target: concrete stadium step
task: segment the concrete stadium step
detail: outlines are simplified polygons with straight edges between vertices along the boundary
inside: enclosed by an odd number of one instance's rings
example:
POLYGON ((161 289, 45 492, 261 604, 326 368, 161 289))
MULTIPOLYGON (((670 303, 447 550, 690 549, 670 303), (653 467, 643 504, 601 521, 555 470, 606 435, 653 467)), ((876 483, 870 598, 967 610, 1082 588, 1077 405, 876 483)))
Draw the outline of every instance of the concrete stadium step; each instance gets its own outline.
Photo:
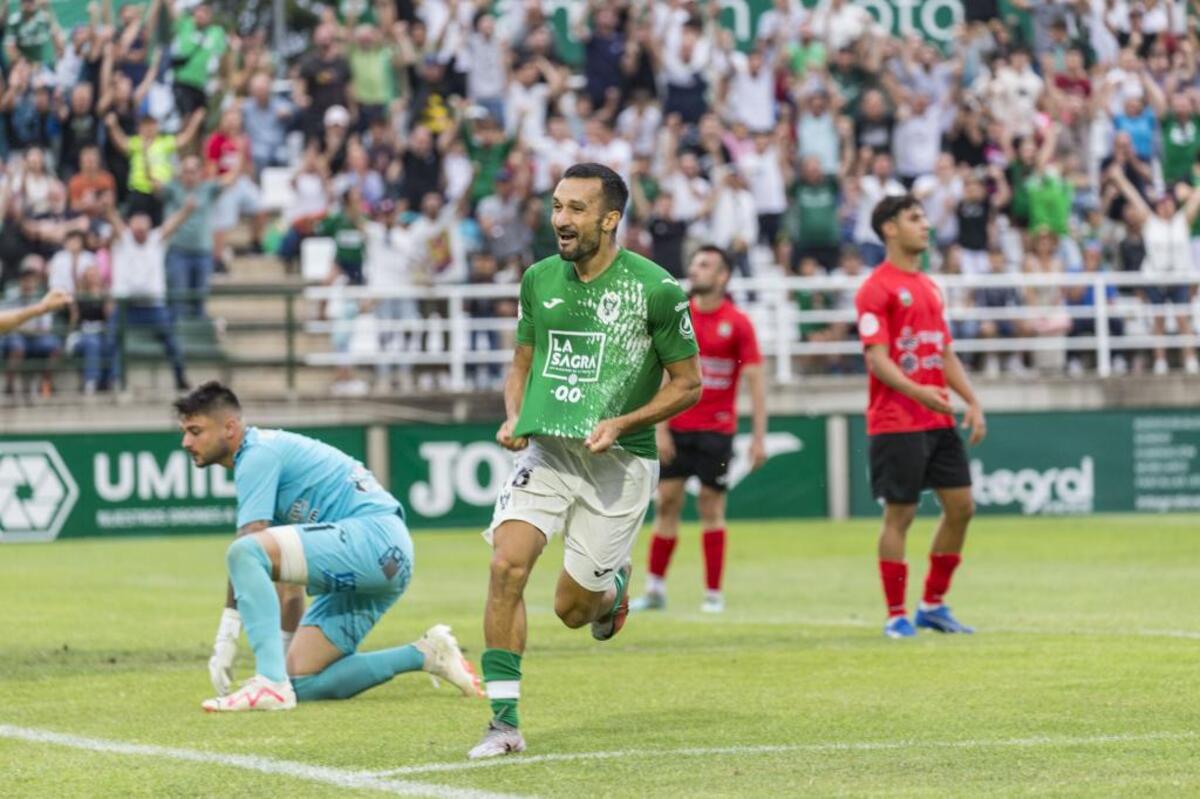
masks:
MULTIPOLYGON (((287 301, 284 297, 264 295, 233 295, 217 294, 210 297, 206 303, 207 314, 212 318, 222 318, 228 321, 278 322, 282 325, 286 321, 287 301)), ((297 324, 303 323, 308 303, 298 299, 294 301, 294 311, 297 324)))
MULTIPOLYGON (((226 330, 219 338, 223 352, 235 359, 258 358, 281 358, 285 356, 287 345, 285 332, 281 329, 277 331, 249 331, 239 332, 226 330)), ((298 358, 309 353, 330 351, 329 336, 305 333, 297 331, 295 338, 295 351, 298 358)))
POLYGON ((228 265, 228 274, 214 275, 214 283, 223 284, 254 283, 269 283, 302 286, 303 282, 299 275, 289 275, 280 259, 272 255, 247 255, 235 257, 228 265))

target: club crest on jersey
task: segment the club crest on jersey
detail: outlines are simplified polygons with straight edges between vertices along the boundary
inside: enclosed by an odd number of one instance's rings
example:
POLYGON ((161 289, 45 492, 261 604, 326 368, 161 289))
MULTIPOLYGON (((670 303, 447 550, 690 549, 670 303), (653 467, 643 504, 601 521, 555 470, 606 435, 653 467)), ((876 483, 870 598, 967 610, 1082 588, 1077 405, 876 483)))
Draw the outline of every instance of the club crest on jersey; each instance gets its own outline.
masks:
POLYGON ((728 321, 722 321, 718 324, 717 331, 718 338, 729 338, 732 334, 732 324, 728 321))
POLYGON ((907 288, 901 288, 897 294, 901 304, 905 307, 909 307, 913 304, 913 299, 912 295, 907 288))
POLYGON ((601 298, 597 307, 597 315, 600 321, 606 324, 611 324, 616 321, 619 315, 621 302, 620 295, 612 291, 607 291, 601 298))
POLYGON ((689 312, 684 312, 681 316, 679 326, 679 332, 684 338, 693 339, 695 336, 689 312))

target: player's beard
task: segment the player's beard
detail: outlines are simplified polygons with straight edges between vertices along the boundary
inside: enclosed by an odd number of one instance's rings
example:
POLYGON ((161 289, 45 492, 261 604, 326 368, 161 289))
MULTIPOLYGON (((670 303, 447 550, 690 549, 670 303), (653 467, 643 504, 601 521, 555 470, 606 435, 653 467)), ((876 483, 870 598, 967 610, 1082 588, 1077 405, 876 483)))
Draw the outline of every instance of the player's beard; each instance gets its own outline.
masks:
POLYGON ((576 235, 575 239, 565 247, 559 242, 559 256, 569 262, 579 262, 589 258, 598 251, 602 236, 605 234, 598 223, 590 236, 585 236, 583 231, 577 229, 573 231, 576 235))

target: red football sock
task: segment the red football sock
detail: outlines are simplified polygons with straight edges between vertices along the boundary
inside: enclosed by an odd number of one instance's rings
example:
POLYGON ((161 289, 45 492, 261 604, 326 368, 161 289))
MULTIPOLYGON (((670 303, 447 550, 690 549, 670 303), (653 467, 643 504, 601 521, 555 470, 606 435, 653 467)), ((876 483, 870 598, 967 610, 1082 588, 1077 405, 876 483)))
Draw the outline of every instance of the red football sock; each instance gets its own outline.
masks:
POLYGON ((706 586, 709 591, 720 591, 721 587, 726 545, 726 529, 718 529, 705 531, 702 536, 702 540, 705 562, 706 586))
POLYGON ((665 577, 677 541, 677 537, 665 538, 656 534, 652 536, 650 547, 648 573, 661 579, 665 577))
POLYGON ((900 561, 891 561, 879 559, 880 574, 888 610, 889 618, 906 615, 905 603, 907 576, 907 563, 900 561))
POLYGON ((957 554, 930 554, 930 568, 926 579, 923 599, 924 603, 931 605, 941 604, 944 595, 949 589, 953 573, 961 561, 961 556, 957 554))

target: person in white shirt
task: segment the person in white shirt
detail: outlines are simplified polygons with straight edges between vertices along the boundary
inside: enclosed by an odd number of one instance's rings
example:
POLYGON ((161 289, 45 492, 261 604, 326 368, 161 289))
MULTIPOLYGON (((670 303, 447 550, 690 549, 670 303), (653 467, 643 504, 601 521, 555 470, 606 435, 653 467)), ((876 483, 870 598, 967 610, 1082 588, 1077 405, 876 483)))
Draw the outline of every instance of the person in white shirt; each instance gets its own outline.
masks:
MULTIPOLYGON (((413 241, 409 229, 400 220, 395 202, 384 200, 375 218, 366 224, 366 281, 368 286, 383 292, 412 286, 410 271, 413 254, 413 241)), ((416 300, 411 297, 386 296, 376 301, 374 311, 380 325, 379 348, 381 353, 388 354, 408 352, 419 337, 416 333, 399 329, 401 325, 419 318, 416 300)), ((412 365, 380 363, 376 367, 377 387, 382 388, 410 387, 412 383, 412 365)))
POLYGON ((758 218, 754 196, 749 189, 746 180, 738 170, 726 167, 714 174, 716 199, 712 215, 711 234, 712 242, 725 251, 738 272, 747 277, 751 276, 749 253, 758 238, 758 218))
POLYGON ((725 86, 725 101, 732 121, 744 123, 750 130, 766 130, 774 127, 776 120, 774 57, 765 53, 765 46, 760 42, 748 55, 735 51, 728 55, 729 68, 725 86))
POLYGON ((957 205, 963 194, 963 181, 956 171, 954 157, 949 153, 943 153, 938 156, 934 170, 931 174, 922 175, 915 180, 912 189, 913 194, 921 201, 937 240, 939 247, 945 248, 956 241, 958 236, 957 205))
POLYGON ((689 222, 689 237, 706 240, 709 236, 709 215, 712 208, 713 200, 711 183, 701 176, 698 158, 693 152, 685 152, 676 159, 671 157, 666 166, 665 174, 661 182, 661 189, 671 195, 673 200, 673 218, 678 221, 689 222))
POLYGON ((686 124, 696 124, 707 110, 705 95, 708 85, 705 77, 713 58, 713 47, 709 36, 705 36, 703 28, 697 21, 689 20, 680 28, 671 30, 661 53, 661 78, 666 86, 666 100, 663 112, 667 114, 678 113, 686 124))
POLYGON ((892 144, 896 169, 901 181, 911 186, 917 177, 934 172, 941 149, 942 137, 953 117, 947 115, 947 108, 932 101, 927 95, 914 94, 910 102, 900 104, 892 144))
POLYGON ((598 163, 608 167, 616 172, 628 183, 633 159, 633 150, 628 142, 614 135, 611 125, 605 120, 594 117, 586 122, 586 140, 580 152, 581 161, 598 163))
POLYGON ((504 106, 506 135, 527 142, 537 142, 546 135, 546 118, 549 107, 563 92, 565 85, 562 74, 544 58, 527 58, 514 66, 513 75, 514 79, 509 82, 504 106))
POLYGON ((871 215, 878 202, 887 196, 897 196, 905 194, 905 187, 894 177, 892 157, 886 153, 876 153, 872 159, 870 172, 858 178, 858 190, 859 196, 858 213, 853 234, 855 242, 865 266, 872 268, 880 263, 885 257, 884 245, 875 234, 871 226, 871 215))
MULTIPOLYGON (((1196 273, 1192 254, 1190 230, 1200 212, 1200 190, 1181 184, 1177 190, 1186 198, 1180 208, 1174 194, 1168 190, 1152 197, 1149 203, 1129 180, 1120 166, 1113 164, 1104 177, 1117 186, 1129 204, 1131 214, 1141 223, 1145 254, 1141 272, 1162 280, 1159 285, 1144 287, 1144 298, 1155 306, 1170 305, 1175 314, 1180 334, 1190 337, 1194 333, 1191 318, 1191 302, 1195 292, 1195 285, 1172 282, 1181 278, 1190 278, 1196 273)), ((1200 364, 1194 346, 1182 346, 1185 372, 1192 375, 1200 374, 1200 364)), ((1154 347, 1154 373, 1161 376, 1169 371, 1165 347, 1154 347)), ((1166 309, 1155 309, 1163 311, 1153 316, 1153 335, 1164 336, 1166 309)))
POLYGON ((635 157, 648 157, 653 155, 657 136, 663 120, 661 109, 651 93, 642 87, 634 91, 631 98, 632 102, 617 116, 616 129, 621 137, 630 143, 635 157))
MULTIPOLYGON (((126 224, 110 201, 105 208, 113 233, 112 254, 112 296, 119 301, 116 324, 111 328, 114 335, 124 328, 142 327, 151 329, 162 344, 173 369, 176 390, 188 390, 181 351, 176 340, 171 314, 165 300, 166 290, 165 262, 166 244, 195 208, 195 198, 188 197, 180 209, 166 219, 160 227, 153 229, 150 216, 143 212, 135 212, 126 224)), ((113 382, 120 383, 122 341, 110 341, 113 382)))
POLYGON ((66 234, 63 247, 52 256, 47 268, 48 286, 51 290, 58 289, 72 295, 77 292, 81 276, 88 269, 97 265, 95 255, 84 247, 86 237, 82 230, 72 230, 66 234))
POLYGON ((458 231, 461 209, 459 205, 445 203, 440 193, 428 192, 422 199, 419 217, 409 226, 410 247, 410 278, 414 285, 460 284, 466 281, 467 269, 464 246, 458 231))
POLYGON ((790 168, 784 147, 786 140, 777 144, 771 133, 764 131, 753 135, 753 150, 742 155, 737 161, 737 167, 745 179, 754 200, 757 216, 756 230, 767 245, 773 247, 778 236, 783 216, 788 207, 787 184, 790 168))
POLYGON ((568 167, 580 161, 580 145, 571 137, 569 125, 563 116, 551 116, 547 123, 547 135, 533 144, 533 190, 535 194, 541 194, 551 191, 568 167))
POLYGON ((876 32, 880 28, 865 7, 846 0, 822 0, 813 12, 812 26, 818 37, 825 41, 830 52, 835 52, 854 45, 866 34, 876 32))

